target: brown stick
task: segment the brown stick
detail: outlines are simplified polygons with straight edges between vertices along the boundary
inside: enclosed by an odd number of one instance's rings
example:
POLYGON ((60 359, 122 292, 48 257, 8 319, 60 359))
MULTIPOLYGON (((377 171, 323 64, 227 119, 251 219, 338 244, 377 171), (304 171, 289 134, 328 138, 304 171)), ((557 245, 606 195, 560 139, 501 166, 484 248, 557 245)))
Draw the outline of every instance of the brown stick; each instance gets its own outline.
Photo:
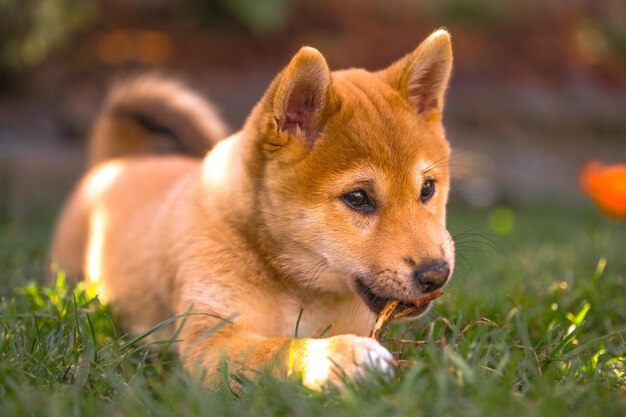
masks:
POLYGON ((399 304, 399 300, 390 300, 379 314, 377 318, 373 328, 370 334, 370 337, 376 339, 374 340, 380 341, 380 336, 384 327, 399 304))
POLYGON ((385 327, 389 321, 408 316, 413 313, 425 304, 443 295, 445 293, 441 290, 436 290, 431 293, 415 301, 413 306, 405 309, 395 314, 394 313, 398 305, 400 304, 398 300, 390 300, 379 314, 369 336, 380 342, 381 340, 381 335, 385 327))
POLYGON ((393 320, 407 316, 413 313, 420 308, 425 304, 433 300, 438 298, 445 293, 441 290, 436 290, 431 293, 419 299, 414 302, 414 306, 405 309, 392 316, 390 320, 393 320))

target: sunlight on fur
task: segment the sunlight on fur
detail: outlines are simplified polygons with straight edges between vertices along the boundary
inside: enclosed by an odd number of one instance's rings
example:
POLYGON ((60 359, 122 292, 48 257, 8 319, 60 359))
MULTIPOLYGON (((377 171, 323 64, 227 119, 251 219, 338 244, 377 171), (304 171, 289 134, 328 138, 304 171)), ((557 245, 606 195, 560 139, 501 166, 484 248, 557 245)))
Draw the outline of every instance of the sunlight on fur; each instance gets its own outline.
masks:
MULTIPOLYGON (((87 248, 86 269, 85 267, 87 282, 100 287, 99 285, 102 275, 102 255, 104 236, 106 225, 106 219, 103 210, 95 210, 90 219, 90 226, 89 240, 87 248)), ((99 293, 102 300, 106 299, 103 289, 99 287, 99 293)))
POLYGON ((86 188, 88 197, 93 198, 97 197, 111 185, 119 176, 122 172, 125 163, 118 161, 113 161, 105 164, 94 172, 94 174, 90 175, 86 183, 86 188))
MULTIPOLYGON (((106 295, 100 283, 102 276, 102 264, 104 236, 106 229, 106 217, 102 208, 96 208, 93 212, 89 219, 89 238, 87 246, 85 265, 86 278, 88 283, 98 287, 99 293, 102 300, 106 300, 106 295)), ((113 161, 105 164, 94 172, 88 179, 86 183, 86 192, 90 200, 97 200, 110 187, 123 171, 124 163, 120 161, 113 161)))
POLYGON ((312 339, 307 341, 301 354, 300 362, 300 367, 302 370, 302 380, 304 385, 310 388, 318 389, 327 382, 332 371, 333 362, 328 357, 330 353, 329 347, 330 343, 330 339, 312 339))
POLYGON ((236 141, 229 138, 218 143, 214 148, 207 156, 203 165, 203 170, 202 174, 204 183, 211 186, 217 187, 222 186, 225 182, 229 180, 229 175, 233 171, 231 167, 234 153, 236 153, 234 147, 236 141))

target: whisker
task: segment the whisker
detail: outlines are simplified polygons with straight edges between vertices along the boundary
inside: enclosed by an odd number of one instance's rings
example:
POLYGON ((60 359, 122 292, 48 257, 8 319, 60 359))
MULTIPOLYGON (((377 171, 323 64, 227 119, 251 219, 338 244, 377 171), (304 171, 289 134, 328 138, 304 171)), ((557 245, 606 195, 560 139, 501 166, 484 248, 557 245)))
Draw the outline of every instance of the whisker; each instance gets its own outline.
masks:
POLYGON ((483 247, 487 247, 499 253, 501 253, 502 249, 496 244, 486 239, 488 241, 474 240, 463 240, 459 242, 455 245, 457 248, 463 246, 461 245, 465 245, 467 246, 473 244, 478 245, 482 245, 483 247))
POLYGON ((456 253, 469 252, 476 252, 484 255, 485 253, 485 251, 477 247, 469 246, 457 246, 456 249, 456 253))
POLYGON ((469 269, 470 271, 471 276, 474 277, 476 276, 474 272, 474 270, 469 261, 464 255, 458 252, 455 254, 460 257, 461 257, 469 269))
MULTIPOLYGON (((328 268, 328 264, 324 265, 326 263, 326 259, 322 259, 322 260, 315 264, 309 271, 309 272, 313 271, 314 268, 315 270, 311 276, 308 281, 307 287, 305 290, 305 298, 309 293, 310 289, 315 281, 319 278, 319 275, 328 268)), ((308 271, 307 274, 308 276, 308 271)))
POLYGON ((452 236, 455 238, 459 237, 464 234, 469 233, 475 232, 475 231, 488 228, 488 226, 484 225, 480 225, 482 226, 477 226, 458 233, 452 236))
POLYGON ((465 153, 470 151, 470 149, 464 149, 459 151, 453 152, 451 152, 450 155, 443 157, 433 162, 429 165, 423 170, 423 173, 427 173, 436 168, 441 166, 446 163, 451 166, 450 161, 452 161, 461 154, 465 153))
POLYGON ((454 237, 454 241, 461 244, 466 243, 474 243, 484 245, 490 247, 500 253, 502 252, 502 247, 492 238, 497 237, 503 237, 495 234, 487 234, 469 233, 467 234, 463 234, 454 237), (471 238, 473 240, 467 240, 471 238), (481 238, 477 240, 476 238, 481 238))

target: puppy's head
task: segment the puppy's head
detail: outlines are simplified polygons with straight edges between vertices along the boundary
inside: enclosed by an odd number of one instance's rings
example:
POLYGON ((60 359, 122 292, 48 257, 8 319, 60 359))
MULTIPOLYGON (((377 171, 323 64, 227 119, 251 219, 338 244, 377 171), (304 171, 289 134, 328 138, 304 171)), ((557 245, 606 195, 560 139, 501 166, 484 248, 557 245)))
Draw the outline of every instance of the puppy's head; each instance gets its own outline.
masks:
POLYGON ((262 162, 256 174, 260 179, 257 198, 261 220, 268 238, 276 249, 275 263, 305 289, 340 292, 349 290, 357 292, 374 312, 380 311, 389 299, 397 299, 406 304, 446 284, 454 266, 454 244, 446 228, 446 205, 449 189, 448 161, 450 150, 442 125, 443 98, 450 74, 452 61, 450 38, 447 32, 441 30, 432 34, 414 51, 384 70, 375 73, 354 69, 331 73, 322 55, 313 48, 302 48, 282 73, 276 78, 256 111, 255 130, 262 162))

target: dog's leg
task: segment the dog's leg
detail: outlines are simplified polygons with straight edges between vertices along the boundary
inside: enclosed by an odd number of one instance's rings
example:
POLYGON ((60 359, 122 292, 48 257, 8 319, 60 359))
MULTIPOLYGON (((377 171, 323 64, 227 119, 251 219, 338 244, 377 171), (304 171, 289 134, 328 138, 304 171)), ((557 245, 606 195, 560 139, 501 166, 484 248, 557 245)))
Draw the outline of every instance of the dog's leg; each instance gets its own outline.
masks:
POLYGON ((365 376, 368 371, 374 371, 390 377, 394 374, 394 359, 387 349, 373 339, 351 335, 340 335, 322 339, 278 337, 266 337, 254 332, 238 330, 236 324, 228 324, 213 334, 207 335, 210 329, 218 323, 215 319, 196 317, 192 317, 182 330, 180 351, 185 367, 188 371, 206 370, 209 376, 214 375, 222 362, 226 360, 234 371, 253 376, 254 371, 266 369, 276 376, 301 378, 305 386, 316 390, 330 383, 339 386, 347 379, 352 380, 365 376))

